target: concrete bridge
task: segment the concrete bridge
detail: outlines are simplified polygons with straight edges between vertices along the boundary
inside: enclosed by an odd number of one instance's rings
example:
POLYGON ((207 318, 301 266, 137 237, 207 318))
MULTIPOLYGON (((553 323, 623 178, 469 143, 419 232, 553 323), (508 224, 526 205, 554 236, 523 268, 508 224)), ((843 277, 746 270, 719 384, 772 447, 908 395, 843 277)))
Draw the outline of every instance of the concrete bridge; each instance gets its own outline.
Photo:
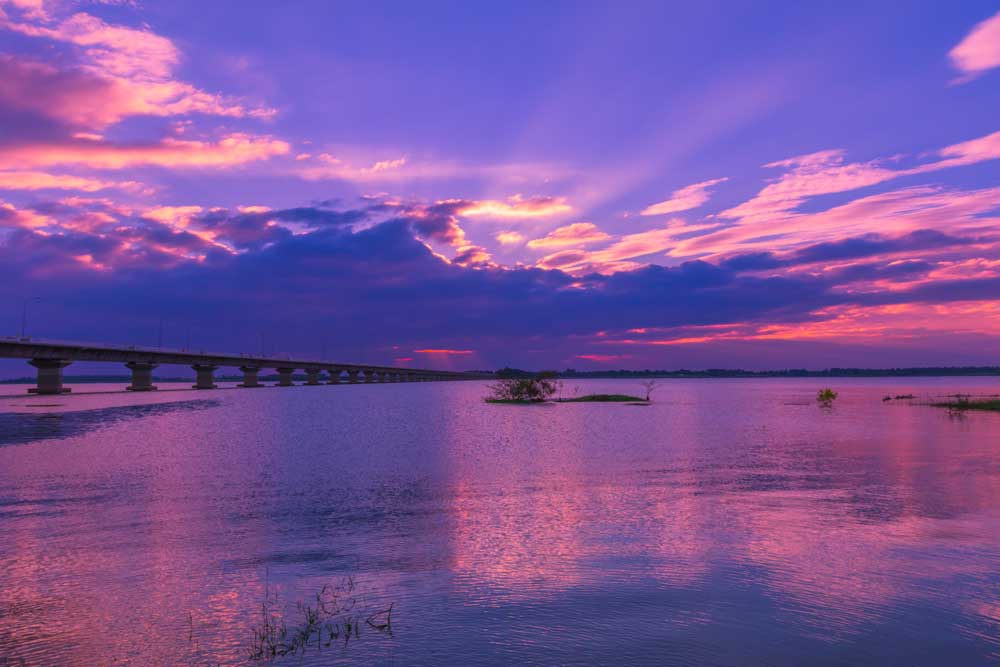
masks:
POLYGON ((37 386, 27 391, 39 394, 62 394, 71 391, 63 385, 63 369, 75 361, 121 363, 131 371, 131 384, 125 388, 132 391, 151 391, 157 388, 153 383, 153 372, 159 365, 170 364, 189 365, 196 373, 195 389, 215 389, 215 372, 222 367, 238 368, 243 373, 243 382, 238 386, 248 388, 263 387, 258 378, 260 370, 271 369, 277 372, 279 379, 276 386, 293 386, 293 372, 304 371, 307 385, 358 383, 432 381, 483 379, 493 377, 488 374, 336 363, 316 360, 282 358, 239 354, 222 354, 130 346, 107 345, 35 340, 23 338, 0 338, 0 358, 26 359, 37 371, 37 386))

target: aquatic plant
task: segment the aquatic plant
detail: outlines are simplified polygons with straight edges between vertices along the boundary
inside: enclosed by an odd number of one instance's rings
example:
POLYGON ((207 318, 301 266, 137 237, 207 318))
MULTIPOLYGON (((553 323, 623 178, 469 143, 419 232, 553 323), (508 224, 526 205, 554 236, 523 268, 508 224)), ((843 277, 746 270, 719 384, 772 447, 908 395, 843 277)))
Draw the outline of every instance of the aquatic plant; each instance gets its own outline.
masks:
POLYGON ((634 396, 622 394, 591 394, 568 399, 561 402, 645 402, 646 399, 634 396))
POLYGON ((828 408, 832 406, 834 400, 838 397, 838 393, 830 388, 820 389, 817 395, 817 401, 821 407, 825 407, 828 408))
POLYGON ((990 411, 1000 412, 1000 399, 993 398, 977 400, 973 400, 967 395, 956 395, 956 400, 951 401, 931 403, 933 407, 943 407, 949 409, 949 411, 961 412, 969 410, 990 411))
POLYGON ((296 606, 302 621, 291 629, 277 609, 279 599, 266 588, 265 598, 261 606, 261 623, 253 628, 253 636, 247 648, 248 657, 252 660, 271 660, 278 657, 303 653, 312 645, 318 650, 330 647, 333 643, 342 641, 345 646, 353 639, 360 639, 363 625, 383 634, 391 635, 393 603, 388 608, 372 610, 355 594, 356 586, 353 578, 349 577, 336 586, 324 585, 311 603, 298 602, 296 606))

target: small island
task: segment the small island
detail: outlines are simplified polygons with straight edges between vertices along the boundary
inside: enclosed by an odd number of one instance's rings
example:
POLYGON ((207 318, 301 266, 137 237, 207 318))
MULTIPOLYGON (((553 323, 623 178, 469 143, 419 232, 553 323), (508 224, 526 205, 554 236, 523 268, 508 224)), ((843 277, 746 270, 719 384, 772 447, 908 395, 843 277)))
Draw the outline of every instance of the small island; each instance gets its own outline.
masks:
POLYGON ((1000 412, 1000 398, 972 399, 967 396, 954 396, 955 400, 949 401, 931 403, 932 406, 946 408, 951 411, 962 411, 971 410, 1000 412))
POLYGON ((500 404, 533 405, 552 403, 583 403, 600 402, 623 403, 629 405, 649 405, 651 401, 651 394, 656 385, 655 380, 642 383, 646 390, 645 397, 634 396, 626 394, 590 394, 568 398, 553 398, 562 388, 554 372, 543 372, 534 377, 526 378, 504 378, 490 386, 491 393, 484 399, 486 403, 500 404))

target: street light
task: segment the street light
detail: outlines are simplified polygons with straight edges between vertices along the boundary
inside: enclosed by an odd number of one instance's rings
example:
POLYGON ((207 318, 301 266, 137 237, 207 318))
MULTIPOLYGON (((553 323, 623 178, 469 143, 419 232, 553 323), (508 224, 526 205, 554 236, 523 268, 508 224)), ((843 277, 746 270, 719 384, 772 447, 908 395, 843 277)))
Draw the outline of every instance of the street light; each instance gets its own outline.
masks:
POLYGON ((36 297, 27 297, 22 299, 22 312, 21 325, 20 338, 23 339, 26 337, 26 325, 28 306, 30 302, 42 301, 40 297, 34 296, 36 297))

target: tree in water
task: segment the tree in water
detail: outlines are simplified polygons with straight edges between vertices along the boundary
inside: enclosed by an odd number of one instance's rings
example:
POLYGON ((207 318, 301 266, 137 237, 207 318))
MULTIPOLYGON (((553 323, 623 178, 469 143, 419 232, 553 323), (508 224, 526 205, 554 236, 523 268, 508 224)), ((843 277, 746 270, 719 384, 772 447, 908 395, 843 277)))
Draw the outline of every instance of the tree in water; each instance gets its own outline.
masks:
POLYGON ((544 402, 553 396, 558 389, 555 372, 541 372, 534 377, 524 378, 503 378, 490 386, 490 394, 485 400, 493 402, 544 402))
POLYGON ((658 384, 656 380, 649 380, 639 383, 644 387, 645 391, 645 396, 644 400, 648 402, 651 400, 651 395, 653 391, 657 388, 658 384))

